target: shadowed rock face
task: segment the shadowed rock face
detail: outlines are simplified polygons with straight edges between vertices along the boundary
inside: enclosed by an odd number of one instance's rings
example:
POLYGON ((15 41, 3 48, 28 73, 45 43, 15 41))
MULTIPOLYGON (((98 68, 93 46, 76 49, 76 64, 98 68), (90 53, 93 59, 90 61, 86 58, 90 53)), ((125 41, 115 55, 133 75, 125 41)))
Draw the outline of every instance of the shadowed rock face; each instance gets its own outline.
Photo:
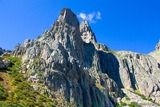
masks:
POLYGON ((56 100, 59 102, 59 106, 67 106, 68 103, 78 107, 112 107, 117 102, 117 98, 122 98, 124 95, 121 89, 122 88, 130 90, 140 90, 141 93, 152 98, 157 102, 158 102, 160 98, 158 97, 160 89, 160 80, 158 75, 160 75, 160 69, 158 62, 152 57, 148 55, 143 55, 136 53, 123 51, 119 52, 110 51, 107 46, 97 43, 95 36, 87 22, 83 22, 80 25, 76 16, 70 9, 63 9, 60 15, 55 23, 50 30, 43 33, 40 37, 35 40, 27 40, 16 48, 13 54, 17 56, 22 56, 24 72, 28 77, 38 74, 42 76, 36 77, 41 79, 47 88, 45 91, 56 100))

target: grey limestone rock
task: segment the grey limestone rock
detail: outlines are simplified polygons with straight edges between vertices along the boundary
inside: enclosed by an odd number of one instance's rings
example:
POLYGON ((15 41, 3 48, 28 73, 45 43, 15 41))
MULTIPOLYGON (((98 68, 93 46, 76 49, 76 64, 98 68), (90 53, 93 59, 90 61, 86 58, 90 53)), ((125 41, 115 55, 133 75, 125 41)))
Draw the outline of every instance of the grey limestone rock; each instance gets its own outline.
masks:
POLYGON ((22 45, 18 45, 13 54, 17 56, 21 56, 23 61, 24 68, 26 68, 26 73, 29 78, 37 74, 37 75, 41 74, 41 78, 43 82, 47 88, 47 93, 59 102, 59 106, 67 106, 68 103, 72 104, 72 106, 81 107, 113 107, 119 98, 126 96, 122 89, 131 90, 133 91, 138 90, 147 97, 151 97, 155 102, 160 102, 160 65, 156 59, 149 55, 144 55, 137 53, 125 51, 117 51, 117 52, 110 50, 107 46, 97 43, 95 36, 90 27, 88 23, 84 21, 80 24, 75 14, 69 9, 64 8, 52 28, 45 32, 38 38, 35 40, 26 40, 22 45))
POLYGON ((95 47, 95 46, 92 42, 88 43, 82 41, 80 27, 79 22, 75 14, 69 9, 63 9, 59 17, 51 29, 44 33, 36 40, 28 40, 21 45, 20 44, 13 53, 17 56, 22 55, 23 62, 27 69, 26 73, 31 75, 27 78, 33 77, 32 73, 42 74, 44 83, 48 88, 48 93, 56 99, 61 105, 59 106, 67 106, 68 102, 78 107, 113 107, 114 103, 115 103, 109 95, 109 86, 106 84, 112 84, 115 89, 117 87, 114 82, 110 79, 102 79, 103 76, 100 65, 99 56, 98 52, 95 47), (102 80, 104 85, 102 87, 102 80))

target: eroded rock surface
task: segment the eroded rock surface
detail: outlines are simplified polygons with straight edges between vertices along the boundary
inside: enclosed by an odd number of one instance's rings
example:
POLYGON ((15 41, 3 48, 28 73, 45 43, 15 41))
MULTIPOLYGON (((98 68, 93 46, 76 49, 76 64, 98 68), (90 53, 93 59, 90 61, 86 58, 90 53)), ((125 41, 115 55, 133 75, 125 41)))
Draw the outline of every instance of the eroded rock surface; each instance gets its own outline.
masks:
POLYGON ((155 101, 159 103, 160 103, 160 95, 159 97, 160 89, 160 67, 158 62, 152 57, 148 55, 144 55, 136 53, 123 51, 124 52, 117 52, 117 57, 119 61, 119 66, 120 64, 119 70, 122 86, 124 88, 130 90, 139 90, 141 94, 145 95, 146 97, 150 97, 155 101))

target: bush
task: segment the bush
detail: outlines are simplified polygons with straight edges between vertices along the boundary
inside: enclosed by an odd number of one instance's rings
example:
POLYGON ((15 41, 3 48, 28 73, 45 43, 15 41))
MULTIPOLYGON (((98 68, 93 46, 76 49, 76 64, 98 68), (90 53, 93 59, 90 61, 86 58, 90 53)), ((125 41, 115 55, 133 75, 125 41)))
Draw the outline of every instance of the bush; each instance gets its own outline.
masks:
POLYGON ((121 101, 120 102, 120 103, 115 106, 118 107, 122 107, 127 106, 127 104, 121 101))
POLYGON ((134 102, 132 102, 127 106, 132 107, 141 107, 138 103, 134 102))
POLYGON ((0 86, 0 101, 2 101, 6 100, 7 97, 7 93, 5 89, 1 84, 0 86))
POLYGON ((25 107, 23 105, 19 104, 10 104, 7 102, 0 102, 0 107, 25 107))

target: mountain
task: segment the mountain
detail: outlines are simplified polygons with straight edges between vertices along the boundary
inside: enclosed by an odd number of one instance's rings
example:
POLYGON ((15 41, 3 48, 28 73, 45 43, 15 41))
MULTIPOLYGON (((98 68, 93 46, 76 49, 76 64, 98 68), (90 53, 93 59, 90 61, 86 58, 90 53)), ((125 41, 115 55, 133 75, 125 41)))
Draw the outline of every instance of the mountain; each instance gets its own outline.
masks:
POLYGON ((88 22, 84 20, 80 24, 75 14, 68 8, 64 8, 61 12, 60 15, 53 25, 48 31, 44 32, 41 36, 34 40, 27 39, 23 44, 18 45, 14 51, 10 55, 20 59, 22 62, 20 72, 26 78, 22 80, 28 82, 32 86, 34 90, 46 95, 54 101, 55 106, 60 107, 115 107, 113 106, 122 107, 126 106, 133 107, 140 107, 138 106, 146 107, 146 105, 149 107, 158 107, 160 104, 160 65, 158 59, 150 55, 145 55, 137 53, 125 51, 114 51, 110 49, 106 46, 97 42, 96 37, 91 28, 88 22))

